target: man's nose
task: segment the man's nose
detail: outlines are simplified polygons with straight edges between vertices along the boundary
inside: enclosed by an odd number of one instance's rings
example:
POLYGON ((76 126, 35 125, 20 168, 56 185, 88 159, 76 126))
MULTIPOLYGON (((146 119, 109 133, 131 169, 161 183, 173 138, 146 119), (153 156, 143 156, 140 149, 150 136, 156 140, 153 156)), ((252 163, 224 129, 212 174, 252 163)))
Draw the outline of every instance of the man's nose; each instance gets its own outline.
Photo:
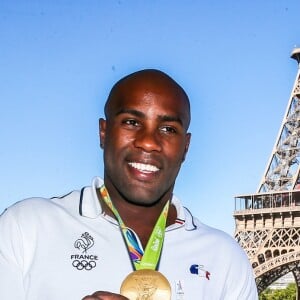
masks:
POLYGON ((157 151, 161 151, 162 147, 161 141, 160 139, 159 132, 154 130, 146 129, 140 129, 136 136, 134 143, 135 147, 140 148, 147 152, 157 151))

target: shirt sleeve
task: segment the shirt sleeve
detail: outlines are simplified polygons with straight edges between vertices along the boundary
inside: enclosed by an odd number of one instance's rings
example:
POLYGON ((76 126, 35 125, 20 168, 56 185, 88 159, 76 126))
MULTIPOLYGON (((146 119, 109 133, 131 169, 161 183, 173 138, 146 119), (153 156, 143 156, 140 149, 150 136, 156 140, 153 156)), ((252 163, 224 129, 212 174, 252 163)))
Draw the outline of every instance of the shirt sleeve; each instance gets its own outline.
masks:
POLYGON ((256 283, 255 283, 253 270, 251 266, 248 258, 244 250, 239 246, 236 241, 236 248, 234 252, 234 256, 232 257, 231 264, 228 269, 227 283, 226 292, 225 290, 224 300, 238 300, 242 299, 253 300, 258 300, 258 296, 256 283))
POLYGON ((14 217, 8 209, 0 217, 0 287, 0 299, 17 299, 21 300, 25 299, 25 295, 23 283, 23 254, 22 239, 21 232, 19 226, 14 217))

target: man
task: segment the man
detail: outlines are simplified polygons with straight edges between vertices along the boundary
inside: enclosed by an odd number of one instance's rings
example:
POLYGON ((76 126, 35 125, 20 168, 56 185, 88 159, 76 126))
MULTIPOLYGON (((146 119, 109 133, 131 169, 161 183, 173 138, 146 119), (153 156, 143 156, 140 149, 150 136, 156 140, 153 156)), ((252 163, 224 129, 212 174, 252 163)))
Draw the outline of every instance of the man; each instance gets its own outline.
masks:
POLYGON ((25 200, 9 208, 0 219, 0 299, 49 299, 53 300, 66 299, 102 300, 133 299, 163 300, 226 299, 258 299, 251 267, 244 252, 233 239, 224 233, 200 223, 173 195, 175 180, 187 153, 191 136, 188 130, 190 119, 190 106, 188 97, 184 91, 172 78, 159 70, 143 70, 126 76, 114 85, 105 106, 105 120, 100 118, 100 144, 104 154, 104 181, 96 177, 91 186, 59 198, 25 200))

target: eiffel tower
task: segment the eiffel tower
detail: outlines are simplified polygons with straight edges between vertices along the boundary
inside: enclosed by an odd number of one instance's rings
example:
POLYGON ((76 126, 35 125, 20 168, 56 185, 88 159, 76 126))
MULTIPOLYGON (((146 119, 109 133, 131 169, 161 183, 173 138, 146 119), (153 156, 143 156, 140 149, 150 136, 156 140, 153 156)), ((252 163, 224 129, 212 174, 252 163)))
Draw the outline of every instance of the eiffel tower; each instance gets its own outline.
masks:
POLYGON ((263 177, 255 194, 239 195, 235 197, 235 209, 234 213, 235 225, 235 238, 246 252, 253 268, 259 294, 279 278, 291 272, 294 276, 297 287, 297 294, 300 300, 300 48, 294 48, 290 56, 298 62, 298 69, 295 81, 279 133, 263 177))

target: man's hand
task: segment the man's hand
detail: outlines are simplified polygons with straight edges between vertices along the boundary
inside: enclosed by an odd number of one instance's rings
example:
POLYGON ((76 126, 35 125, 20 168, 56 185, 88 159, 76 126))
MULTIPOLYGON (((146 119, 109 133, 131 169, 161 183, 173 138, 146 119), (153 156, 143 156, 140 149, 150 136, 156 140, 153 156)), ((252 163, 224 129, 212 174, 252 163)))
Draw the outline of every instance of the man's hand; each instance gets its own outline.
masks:
POLYGON ((89 295, 83 298, 82 300, 129 300, 129 299, 121 295, 113 293, 102 291, 98 291, 90 295, 89 295))

